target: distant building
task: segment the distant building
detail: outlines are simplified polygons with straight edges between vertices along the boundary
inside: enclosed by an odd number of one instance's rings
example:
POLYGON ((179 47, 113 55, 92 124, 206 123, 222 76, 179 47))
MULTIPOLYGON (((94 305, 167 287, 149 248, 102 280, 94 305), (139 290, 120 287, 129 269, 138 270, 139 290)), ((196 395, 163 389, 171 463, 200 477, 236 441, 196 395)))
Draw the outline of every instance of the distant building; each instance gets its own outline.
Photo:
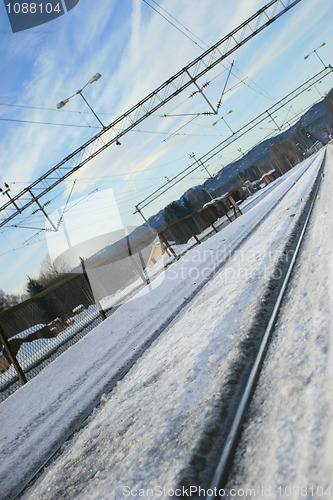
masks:
POLYGON ((257 186, 255 182, 251 182, 250 180, 245 180, 242 186, 242 189, 248 197, 254 194, 257 189, 257 186))
POLYGON ((303 156, 306 158, 310 156, 321 149, 323 146, 323 145, 320 141, 316 141, 314 144, 303 153, 303 156))
POLYGON ((154 244, 151 251, 147 264, 147 266, 149 266, 151 268, 155 265, 158 260, 160 260, 165 252, 165 250, 161 244, 154 244))
POLYGON ((260 178, 260 182, 265 184, 266 185, 267 185, 272 182, 277 178, 278 178, 280 174, 274 169, 266 173, 260 178))

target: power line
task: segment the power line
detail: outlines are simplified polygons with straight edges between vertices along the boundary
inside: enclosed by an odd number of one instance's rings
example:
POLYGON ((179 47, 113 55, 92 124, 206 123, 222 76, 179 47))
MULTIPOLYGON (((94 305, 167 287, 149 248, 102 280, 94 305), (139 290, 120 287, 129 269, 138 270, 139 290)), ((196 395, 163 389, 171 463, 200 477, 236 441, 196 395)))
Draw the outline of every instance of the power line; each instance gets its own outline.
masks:
MULTIPOLYGON (((251 79, 238 68, 235 65, 235 69, 242 75, 245 76, 248 80, 252 82, 254 86, 258 88, 259 90, 252 87, 248 84, 246 84, 247 87, 263 96, 271 101, 276 102, 276 99, 274 99, 263 89, 253 80, 251 79)), ((200 45, 191 37, 179 28, 151 5, 149 3, 147 0, 143 0, 146 4, 175 28, 186 37, 192 41, 196 45, 204 51, 204 47, 200 45)), ((155 4, 170 17, 174 20, 187 31, 193 36, 199 40, 204 46, 209 47, 209 45, 192 32, 183 24, 157 3, 155 0, 150 0, 155 4)), ((238 78, 232 71, 233 76, 240 80, 239 76, 238 78)))
POLYGON ((86 125, 74 124, 58 123, 50 122, 46 122, 31 120, 14 119, 6 118, 0 118, 0 121, 16 122, 33 124, 48 125, 62 126, 71 127, 91 128, 95 128, 99 129, 101 127, 86 125))
MULTIPOLYGON (((325 78, 331 74, 333 70, 333 67, 328 67, 315 75, 311 78, 295 89, 275 104, 249 122, 232 135, 223 141, 199 158, 198 162, 208 161, 224 149, 257 126, 277 111, 281 109, 294 99, 317 83, 321 78, 325 78)), ((136 205, 136 212, 141 213, 142 209, 158 198, 167 191, 184 179, 193 172, 199 168, 199 167, 196 161, 180 172, 169 181, 161 186, 155 191, 136 205)))
MULTIPOLYGON (((207 44, 191 31, 184 25, 167 11, 162 7, 154 0, 150 0, 156 5, 158 5, 159 8, 167 14, 173 19, 188 32, 193 36, 199 40, 200 42, 208 47, 208 44, 207 44)), ((195 43, 195 42, 193 39, 192 41, 195 43)), ((200 48, 202 48, 201 46, 200 48)))
MULTIPOLYGON (((147 0, 143 0, 144 4, 145 3, 152 9, 169 23, 176 29, 186 37, 194 43, 200 48, 204 51, 203 47, 202 47, 192 38, 179 28, 160 12, 151 5, 149 3, 147 0)), ((166 12, 164 9, 163 10, 166 12)), ((154 3, 156 3, 155 1, 154 3)))
MULTIPOLYGON (((100 127, 87 125, 73 124, 58 123, 50 122, 43 122, 30 120, 12 119, 4 118, 0 118, 0 121, 6 121, 24 123, 44 125, 48 125, 63 126, 70 127, 89 128, 100 129, 100 127)), ((170 135, 170 132, 165 132, 145 130, 136 129, 132 131, 135 133, 156 134, 157 135, 170 135)), ((212 136, 213 137, 218 136, 215 134, 185 134, 187 133, 177 134, 171 133, 171 135, 193 136, 202 137, 212 136)), ((197 116, 201 115, 205 115, 208 113, 196 113, 197 116)))
MULTIPOLYGON (((91 115, 91 112, 89 111, 67 110, 63 109, 59 111, 59 109, 53 108, 40 107, 35 106, 18 104, 4 103, 0 103, 0 106, 12 107, 30 109, 48 111, 57 112, 55 113, 59 114, 59 112, 64 113, 68 113, 85 114, 91 115)), ((101 114, 111 116, 118 116, 120 115, 104 112, 98 112, 98 114, 101 114)))
POLYGON ((279 0, 271 0, 270 2, 192 61, 126 112, 65 158, 54 166, 24 190, 0 207, 0 228, 35 203, 40 198, 56 187, 71 175, 113 144, 119 144, 119 139, 183 91, 192 85, 209 71, 214 68, 238 49, 278 19, 302 0, 293 0, 286 6, 279 0), (272 15, 272 7, 280 7, 279 12, 272 15), (15 205, 20 199, 18 210, 15 205))

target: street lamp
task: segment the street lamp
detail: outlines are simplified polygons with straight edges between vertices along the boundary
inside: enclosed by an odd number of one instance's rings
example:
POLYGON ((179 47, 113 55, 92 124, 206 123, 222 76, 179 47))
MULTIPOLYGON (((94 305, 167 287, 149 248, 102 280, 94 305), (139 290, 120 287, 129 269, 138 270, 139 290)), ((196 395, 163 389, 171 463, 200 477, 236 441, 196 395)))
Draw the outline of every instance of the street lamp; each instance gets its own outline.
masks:
POLYGON ((231 110, 229 111, 223 116, 218 120, 211 125, 214 126, 219 122, 217 121, 223 120, 224 122, 232 133, 233 135, 234 133, 234 132, 228 124, 225 119, 225 115, 226 116, 232 113, 233 111, 231 110))
POLYGON ((56 106, 59 109, 63 108, 69 101, 70 99, 79 94, 85 102, 103 128, 104 129, 106 128, 88 102, 82 93, 82 92, 88 85, 93 83, 97 81, 101 78, 102 75, 100 73, 96 73, 83 87, 74 94, 68 98, 65 99, 59 102, 56 106))
POLYGON ((305 56, 304 57, 305 61, 312 53, 315 53, 319 59, 322 64, 323 64, 324 68, 328 67, 327 66, 323 61, 317 52, 318 49, 326 45, 326 44, 324 41, 320 46, 315 49, 307 55, 305 56))

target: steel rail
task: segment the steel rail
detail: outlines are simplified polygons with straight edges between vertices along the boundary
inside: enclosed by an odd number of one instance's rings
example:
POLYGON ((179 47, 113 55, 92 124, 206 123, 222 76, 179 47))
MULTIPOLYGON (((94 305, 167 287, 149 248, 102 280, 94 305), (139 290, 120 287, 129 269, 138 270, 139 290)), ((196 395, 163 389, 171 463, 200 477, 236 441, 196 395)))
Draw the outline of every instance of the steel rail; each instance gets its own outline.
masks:
POLYGON ((218 489, 223 489, 228 478, 228 470, 234 456, 246 411, 252 399, 254 392, 269 345, 283 300, 293 272, 306 231, 307 230, 321 183, 321 175, 325 165, 326 155, 325 151, 311 194, 311 200, 306 217, 301 228, 294 251, 293 256, 289 264, 277 298, 262 339, 254 362, 243 393, 230 429, 225 442, 224 447, 222 452, 212 480, 208 489, 213 491, 206 496, 206 500, 216 498, 215 493, 218 489))
POLYGON ((123 136, 156 111, 191 85, 195 85, 196 81, 228 57, 234 52, 292 8, 302 0, 289 1, 288 5, 280 0, 271 0, 243 23, 208 49, 118 118, 89 140, 53 167, 31 184, 0 207, 0 227, 2 227, 15 217, 21 213, 87 163, 111 145, 117 142, 123 136), (282 6, 281 10, 276 13, 277 8, 282 6), (34 189, 33 198, 31 198, 32 189, 34 189))

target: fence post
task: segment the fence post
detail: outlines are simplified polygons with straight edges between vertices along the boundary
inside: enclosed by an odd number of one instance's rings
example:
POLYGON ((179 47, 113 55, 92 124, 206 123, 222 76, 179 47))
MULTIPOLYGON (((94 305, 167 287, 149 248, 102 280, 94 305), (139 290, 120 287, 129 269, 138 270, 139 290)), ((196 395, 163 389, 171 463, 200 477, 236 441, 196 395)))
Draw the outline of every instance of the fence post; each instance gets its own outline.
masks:
POLYGON ((181 221, 192 235, 199 245, 200 243, 201 245, 201 242, 198 238, 196 234, 194 232, 189 225, 186 220, 183 220, 181 221))
POLYGON ((158 235, 165 245, 167 250, 169 250, 172 254, 175 259, 175 260, 179 260, 179 257, 174 250, 167 240, 162 232, 159 232, 158 235))
POLYGON ((144 265, 142 256, 141 252, 139 252, 140 258, 142 265, 143 269, 142 270, 136 261, 134 256, 133 256, 129 239, 129 235, 126 235, 126 239, 128 248, 128 252, 129 256, 134 268, 146 286, 148 286, 150 283, 149 277, 145 275, 144 269, 144 265))
POLYGON ((238 205, 234 199, 233 196, 229 195, 228 194, 228 198, 233 207, 235 218, 235 220, 238 216, 237 215, 237 209, 239 212, 241 216, 242 214, 242 212, 238 205))
POLYGON ((86 271, 84 260, 81 256, 80 259, 82 270, 83 276, 89 291, 91 295, 94 300, 96 305, 103 320, 107 318, 105 313, 98 299, 94 296, 93 292, 88 275, 86 271))
POLYGON ((199 213, 202 219, 207 226, 208 228, 210 225, 215 232, 216 233, 218 233, 218 231, 213 222, 212 223, 210 219, 211 211, 210 209, 207 214, 207 209, 203 209, 205 210, 201 210, 197 213, 199 213))
POLYGON ((21 367, 16 358, 16 356, 12 355, 9 343, 1 326, 0 327, 0 341, 3 345, 6 352, 9 358, 15 369, 22 384, 26 384, 27 380, 23 371, 21 367))
POLYGON ((221 209, 223 213, 227 218, 231 223, 232 221, 232 220, 230 216, 229 216, 227 212, 224 208, 222 201, 220 203, 219 201, 221 209))

